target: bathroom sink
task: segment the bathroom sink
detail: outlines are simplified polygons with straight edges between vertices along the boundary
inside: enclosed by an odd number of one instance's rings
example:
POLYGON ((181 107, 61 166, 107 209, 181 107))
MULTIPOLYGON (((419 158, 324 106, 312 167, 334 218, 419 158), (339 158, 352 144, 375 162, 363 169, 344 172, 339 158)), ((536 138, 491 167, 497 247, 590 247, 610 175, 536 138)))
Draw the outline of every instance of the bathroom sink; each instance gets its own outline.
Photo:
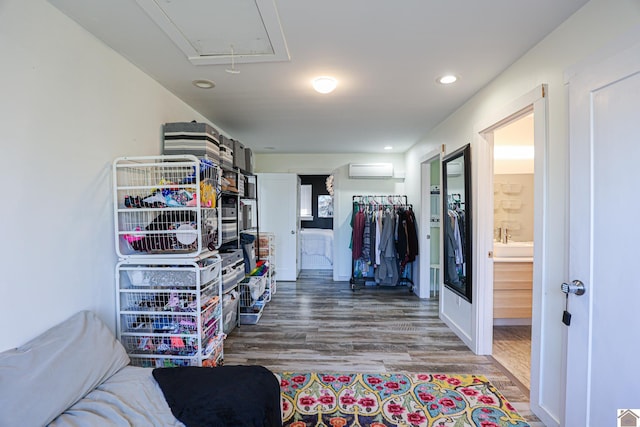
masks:
POLYGON ((494 254, 494 258, 528 257, 533 257, 533 242, 510 242, 508 243, 494 242, 494 246, 493 248, 494 254))

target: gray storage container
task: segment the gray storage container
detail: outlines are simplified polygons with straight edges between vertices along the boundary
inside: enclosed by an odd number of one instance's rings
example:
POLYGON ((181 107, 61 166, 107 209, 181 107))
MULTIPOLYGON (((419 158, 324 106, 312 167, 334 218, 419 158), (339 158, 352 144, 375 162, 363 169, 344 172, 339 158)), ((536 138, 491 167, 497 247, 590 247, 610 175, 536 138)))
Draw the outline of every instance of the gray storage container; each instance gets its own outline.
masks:
POLYGON ((245 229, 252 228, 252 206, 248 204, 244 204, 246 205, 242 205, 242 209, 240 217, 242 220, 243 228, 245 229))
POLYGON ((244 144, 236 140, 232 140, 233 142, 233 167, 238 168, 243 171, 245 170, 245 161, 244 144))
POLYGON ((211 126, 205 123, 187 122, 164 123, 163 130, 164 135, 163 148, 163 154, 169 155, 174 154, 189 154, 201 157, 207 157, 216 163, 219 162, 220 149, 219 134, 217 130, 211 126))
POLYGON ((229 168, 233 168, 234 158, 234 147, 233 140, 228 138, 223 135, 219 135, 219 157, 221 166, 229 168))
POLYGON ((255 199, 256 197, 256 184, 252 182, 248 182, 246 186, 246 197, 249 198, 255 199))
POLYGON ((222 212, 222 219, 225 220, 227 219, 232 220, 236 220, 237 218, 237 211, 235 207, 223 207, 221 208, 222 212))
POLYGON ((236 327, 238 320, 239 296, 234 294, 234 292, 232 292, 224 296, 223 301, 223 333, 228 334, 236 327))
POLYGON ((224 252, 220 252, 219 256, 220 255, 222 259, 222 266, 223 268, 232 264, 233 264, 239 260, 243 260, 243 254, 242 249, 233 249, 231 250, 225 250, 224 252))
POLYGON ((244 278, 245 274, 244 260, 241 258, 240 260, 236 260, 233 264, 227 266, 223 266, 222 273, 222 280, 223 292, 227 292, 227 291, 235 286, 244 278))
POLYGON ((246 173, 253 174, 254 172, 254 162, 253 153, 251 149, 252 148, 245 147, 244 151, 245 161, 245 169, 244 169, 246 173))

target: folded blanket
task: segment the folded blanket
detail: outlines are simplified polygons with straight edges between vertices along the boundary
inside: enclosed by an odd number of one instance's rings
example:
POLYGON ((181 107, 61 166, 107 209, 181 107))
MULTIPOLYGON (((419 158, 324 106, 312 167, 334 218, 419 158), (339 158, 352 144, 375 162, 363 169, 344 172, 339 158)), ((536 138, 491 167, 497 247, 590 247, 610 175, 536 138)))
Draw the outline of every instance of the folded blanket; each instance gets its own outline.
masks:
POLYGON ((281 427, 281 402, 279 381, 272 372, 261 366, 222 366, 217 368, 198 367, 157 368, 153 370, 153 375, 159 385, 174 416, 188 427, 281 427))

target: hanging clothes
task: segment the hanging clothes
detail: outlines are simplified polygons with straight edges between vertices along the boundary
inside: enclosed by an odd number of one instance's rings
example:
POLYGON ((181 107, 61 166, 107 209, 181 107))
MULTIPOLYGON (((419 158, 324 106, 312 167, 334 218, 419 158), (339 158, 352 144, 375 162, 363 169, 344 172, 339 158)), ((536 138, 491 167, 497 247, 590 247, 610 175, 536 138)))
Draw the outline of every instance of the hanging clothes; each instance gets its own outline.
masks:
POLYGON ((380 257, 381 261, 378 267, 375 271, 375 279, 376 283, 386 285, 397 285, 399 277, 398 268, 397 255, 394 236, 396 217, 395 213, 389 211, 384 214, 382 221, 382 228, 380 240, 380 257))
POLYGON ((372 246, 371 244, 372 240, 371 235, 371 221, 367 217, 365 213, 365 216, 363 234, 362 259, 369 265, 371 261, 371 250, 372 246))
POLYGON ((353 261, 361 258, 362 254, 363 242, 363 238, 365 218, 364 212, 358 210, 355 214, 353 225, 352 257, 353 261))
POLYGON ((400 284, 405 284, 413 286, 411 270, 412 263, 418 254, 418 246, 415 216, 410 206, 406 202, 406 196, 354 196, 353 201, 354 208, 351 223, 353 228, 351 245, 352 253, 352 290, 355 282, 364 283, 374 283, 379 285, 394 286, 400 284))
POLYGON ((415 221, 415 215, 411 209, 402 209, 398 211, 398 233, 396 248, 401 262, 401 266, 403 266, 410 262, 413 262, 418 254, 418 242, 417 231, 415 221))
POLYGON ((447 258, 447 267, 445 273, 445 281, 454 285, 460 284, 460 277, 464 275, 465 266, 464 263, 464 252, 461 231, 465 228, 461 227, 460 221, 463 220, 457 211, 449 209, 447 213, 448 218, 445 222, 445 234, 444 251, 447 258))

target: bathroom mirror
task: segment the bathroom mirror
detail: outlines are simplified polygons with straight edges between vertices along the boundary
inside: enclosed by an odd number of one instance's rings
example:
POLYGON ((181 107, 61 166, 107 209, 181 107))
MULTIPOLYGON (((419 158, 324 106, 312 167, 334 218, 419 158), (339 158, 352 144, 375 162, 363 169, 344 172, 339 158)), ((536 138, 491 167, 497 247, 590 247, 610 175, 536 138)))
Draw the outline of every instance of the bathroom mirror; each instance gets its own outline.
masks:
POLYGON ((442 162, 442 191, 443 211, 442 215, 443 255, 443 281, 445 286, 468 301, 472 302, 472 255, 471 232, 471 181, 470 144, 467 145, 445 156, 442 162))

